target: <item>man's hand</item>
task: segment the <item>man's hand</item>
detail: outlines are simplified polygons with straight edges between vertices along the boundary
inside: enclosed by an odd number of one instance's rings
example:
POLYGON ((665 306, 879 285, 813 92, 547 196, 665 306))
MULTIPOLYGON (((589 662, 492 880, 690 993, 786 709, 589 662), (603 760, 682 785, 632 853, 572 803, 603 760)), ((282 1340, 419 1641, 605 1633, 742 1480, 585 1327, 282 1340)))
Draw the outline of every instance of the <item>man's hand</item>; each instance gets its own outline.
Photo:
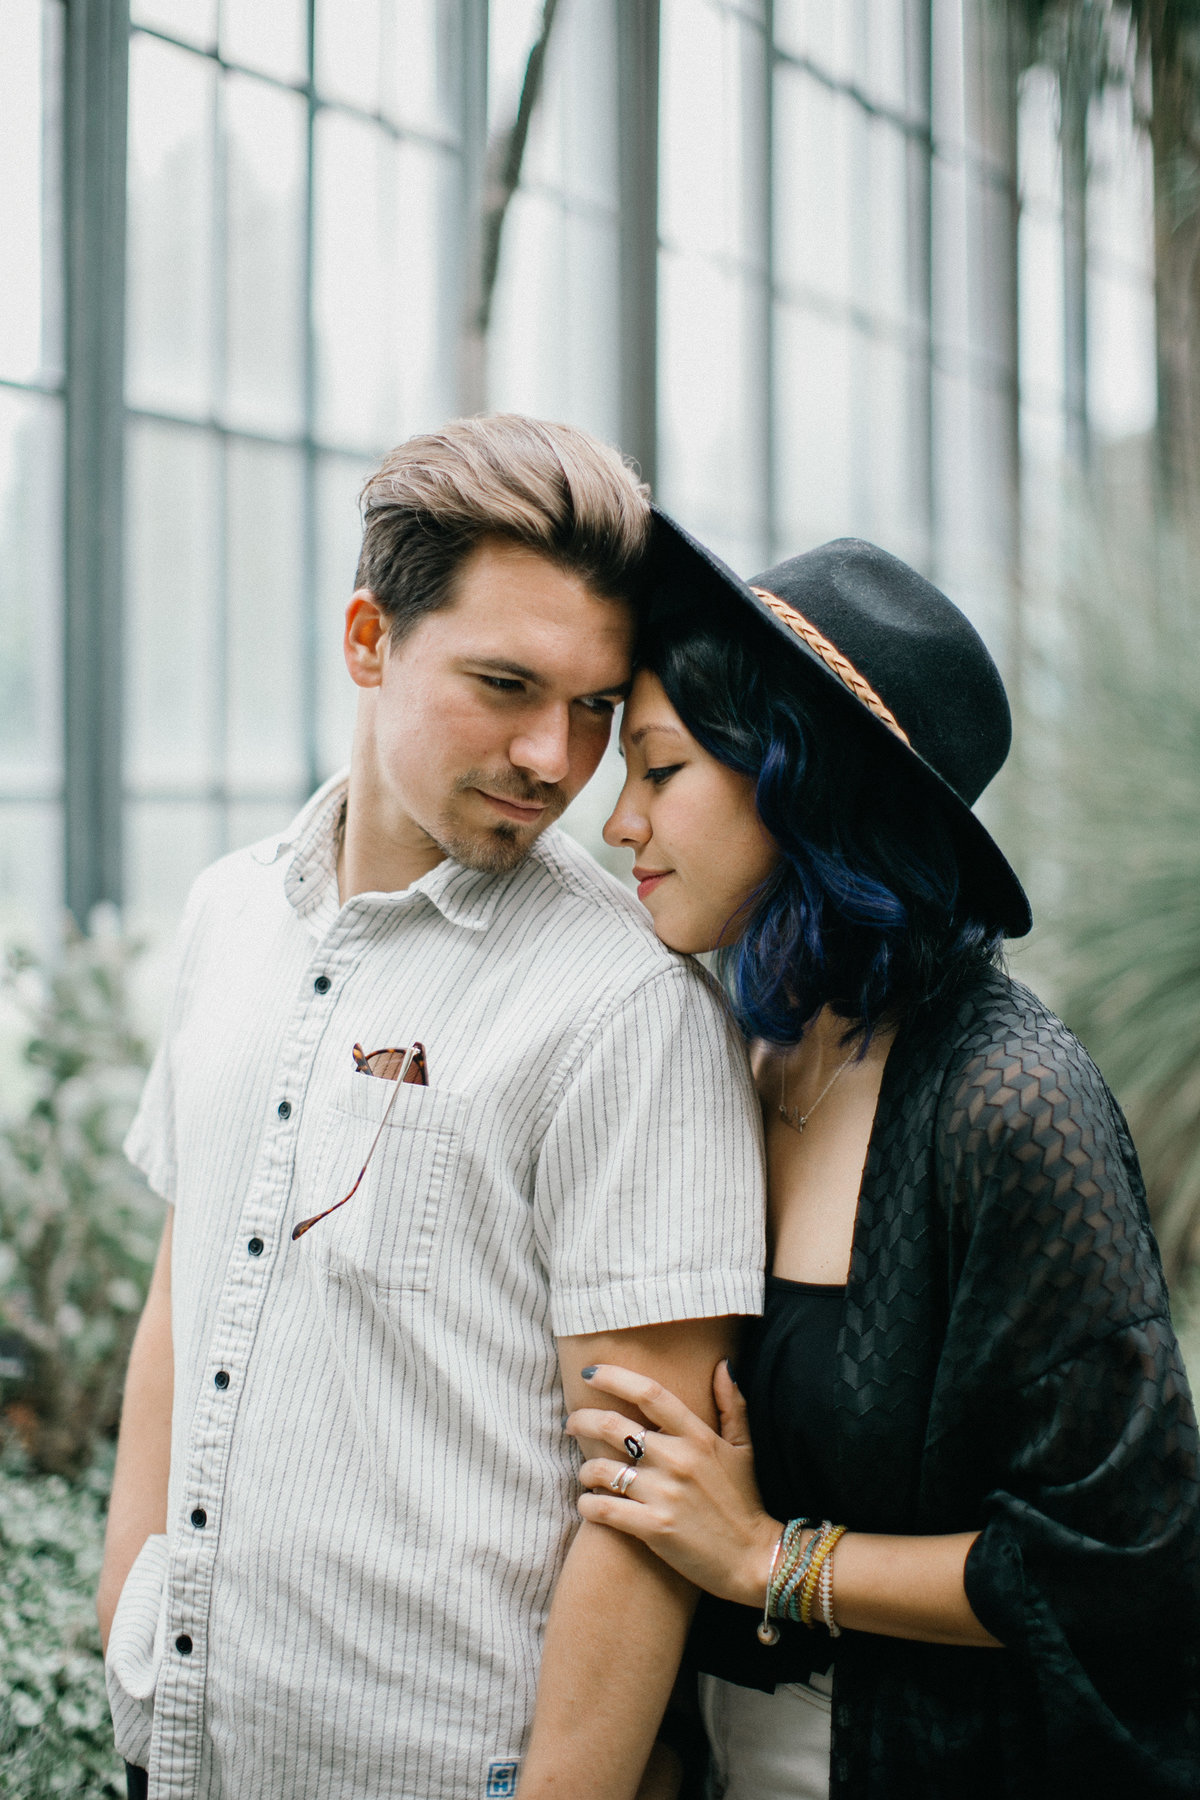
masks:
MULTIPOLYGON (((634 1800, 671 1690, 696 1597, 695 1590, 637 1541, 585 1522, 573 1544, 557 1587, 548 1626, 532 1738, 521 1776, 521 1800, 634 1800)), ((659 1381, 701 1417, 716 1423, 712 1383, 717 1364, 733 1349, 738 1320, 725 1318, 679 1322, 635 1330, 560 1339, 558 1352, 569 1410, 591 1405, 629 1408, 583 1379, 582 1370, 601 1363, 634 1369, 659 1381)), ((604 1445, 584 1445, 586 1454, 603 1454, 604 1445)))
POLYGON ((147 1300, 133 1343, 127 1375, 97 1604, 102 1644, 106 1652, 113 1619, 124 1582, 148 1536, 166 1530, 173 1386, 173 1361, 170 1272, 173 1208, 168 1210, 147 1300))

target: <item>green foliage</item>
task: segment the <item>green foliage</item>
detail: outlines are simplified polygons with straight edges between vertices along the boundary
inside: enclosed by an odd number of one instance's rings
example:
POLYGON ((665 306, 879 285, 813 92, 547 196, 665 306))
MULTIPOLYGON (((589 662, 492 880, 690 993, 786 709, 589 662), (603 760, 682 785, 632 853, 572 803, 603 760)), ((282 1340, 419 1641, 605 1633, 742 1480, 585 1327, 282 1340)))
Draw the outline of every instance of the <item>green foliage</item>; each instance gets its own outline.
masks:
POLYGON ((104 1509, 109 1485, 109 1453, 78 1483, 34 1473, 11 1447, 0 1460, 0 1800, 26 1800, 60 1794, 79 1800, 105 1800, 124 1793, 124 1778, 115 1754, 93 1603, 101 1559, 104 1509))
POLYGON ((1123 1104, 1140 1153, 1168 1274, 1178 1277, 1200 1257, 1200 690, 1195 682, 1196 583, 1200 546, 1168 540, 1161 527, 1155 543, 1106 552, 1099 533, 1066 607, 1067 643, 1059 642, 1057 700, 1051 703, 1039 784, 1047 799, 1040 832, 1060 890, 1049 906, 1056 981, 1063 1013, 1095 1057, 1123 1104))
POLYGON ((137 949, 111 931, 90 936, 72 935, 53 964, 20 950, 9 954, 3 985, 25 1023, 24 1061, 32 1097, 23 1111, 0 1122, 0 1382, 7 1435, 21 1438, 35 1467, 68 1476, 89 1466, 99 1439, 115 1430, 129 1345, 142 1306, 161 1222, 161 1209, 119 1150, 147 1067, 147 1048, 131 1024, 127 995, 129 964, 137 949))

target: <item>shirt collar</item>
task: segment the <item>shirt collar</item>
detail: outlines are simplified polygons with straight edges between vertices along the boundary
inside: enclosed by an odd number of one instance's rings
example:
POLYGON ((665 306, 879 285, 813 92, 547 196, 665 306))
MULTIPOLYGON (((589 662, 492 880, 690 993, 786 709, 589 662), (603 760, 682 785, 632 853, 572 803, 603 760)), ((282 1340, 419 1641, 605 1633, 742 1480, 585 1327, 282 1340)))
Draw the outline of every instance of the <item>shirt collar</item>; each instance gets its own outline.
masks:
MULTIPOLYGON (((314 915, 337 912, 336 868, 338 835, 348 788, 348 771, 342 770, 318 789, 282 835, 256 845, 251 854, 266 867, 290 849, 291 856, 284 880, 286 897, 300 918, 313 919, 314 915)), ((373 898, 394 905, 411 904, 417 896, 423 896, 451 923, 469 930, 486 930, 510 875, 495 875, 466 868, 448 856, 408 888, 373 898)))

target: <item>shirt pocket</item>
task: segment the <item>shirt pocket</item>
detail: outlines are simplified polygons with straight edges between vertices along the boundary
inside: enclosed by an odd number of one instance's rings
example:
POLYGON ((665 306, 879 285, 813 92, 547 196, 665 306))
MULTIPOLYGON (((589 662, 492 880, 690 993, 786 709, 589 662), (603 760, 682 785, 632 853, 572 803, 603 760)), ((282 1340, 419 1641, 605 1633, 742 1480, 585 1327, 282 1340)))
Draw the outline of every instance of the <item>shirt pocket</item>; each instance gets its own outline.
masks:
POLYGON ((444 1215, 444 1202, 460 1149, 465 1101, 458 1093, 392 1081, 357 1073, 341 1084, 331 1103, 319 1161, 325 1205, 330 1205, 351 1187, 378 1131, 379 1137, 359 1187, 347 1204, 313 1227, 307 1241, 320 1240, 320 1253, 333 1279, 343 1274, 382 1290, 424 1291, 429 1285, 432 1249, 444 1215))

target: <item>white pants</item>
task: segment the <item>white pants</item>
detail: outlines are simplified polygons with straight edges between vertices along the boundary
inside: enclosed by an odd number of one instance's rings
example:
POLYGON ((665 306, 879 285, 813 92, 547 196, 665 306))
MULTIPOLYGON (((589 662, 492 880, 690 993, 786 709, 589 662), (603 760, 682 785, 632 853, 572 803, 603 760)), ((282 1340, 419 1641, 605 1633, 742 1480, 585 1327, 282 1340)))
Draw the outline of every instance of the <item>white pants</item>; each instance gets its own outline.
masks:
POLYGON ((709 1790, 710 1800, 829 1800, 832 1676, 815 1674, 811 1686, 788 1683, 771 1694, 738 1686, 711 1676, 700 1676, 700 1704, 712 1751, 713 1765, 709 1790))

